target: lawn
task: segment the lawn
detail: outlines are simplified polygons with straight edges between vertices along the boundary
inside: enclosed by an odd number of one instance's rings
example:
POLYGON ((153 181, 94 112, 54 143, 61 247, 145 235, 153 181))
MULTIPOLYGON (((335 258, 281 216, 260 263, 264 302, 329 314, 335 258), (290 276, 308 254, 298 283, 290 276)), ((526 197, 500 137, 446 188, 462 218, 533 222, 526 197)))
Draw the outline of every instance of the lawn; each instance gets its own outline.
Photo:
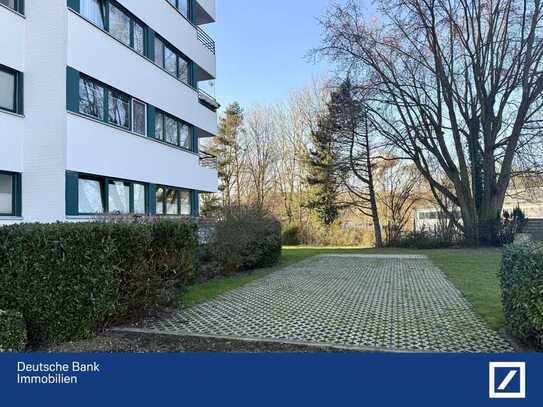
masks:
POLYGON ((424 254, 444 271, 453 284, 462 292, 473 307, 492 328, 497 330, 503 327, 504 323, 503 309, 501 304, 498 278, 497 273, 501 259, 501 249, 460 249, 426 250, 380 249, 326 248, 302 247, 285 247, 279 264, 275 267, 256 271, 255 273, 217 279, 190 287, 184 297, 184 306, 190 306, 213 298, 229 290, 242 286, 273 272, 290 265, 316 255, 334 253, 390 254, 397 253, 410 254, 408 253, 424 254))

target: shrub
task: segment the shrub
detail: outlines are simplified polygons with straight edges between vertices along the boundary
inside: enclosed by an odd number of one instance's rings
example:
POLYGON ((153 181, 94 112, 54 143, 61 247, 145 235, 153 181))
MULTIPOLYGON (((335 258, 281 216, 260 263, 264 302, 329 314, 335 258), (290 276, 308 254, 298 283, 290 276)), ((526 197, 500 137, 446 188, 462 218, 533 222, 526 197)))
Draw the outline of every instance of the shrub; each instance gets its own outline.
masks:
POLYGON ((25 350, 27 338, 25 322, 21 313, 10 311, 0 311, 0 352, 21 352, 25 350))
POLYGON ((297 246, 301 244, 300 239, 300 226, 295 224, 296 225, 290 225, 285 228, 282 232, 282 244, 284 245, 293 246, 297 246))
POLYGON ((216 230, 213 239, 208 246, 209 256, 219 269, 225 274, 271 266, 277 263, 281 255, 281 228, 279 222, 273 217, 258 209, 247 207, 240 208, 225 208, 216 226, 216 230))
POLYGON ((415 249, 432 249, 445 248, 449 247, 455 243, 453 239, 440 234, 436 234, 424 229, 417 231, 413 231, 405 233, 395 240, 387 243, 387 245, 391 247, 415 249))
POLYGON ((194 227, 186 224, 170 222, 160 222, 151 224, 91 223, 24 224, 0 228, 0 309, 15 309, 23 313, 27 324, 30 343, 55 342, 83 338, 112 322, 129 320, 173 303, 178 291, 195 273, 195 256, 197 244, 194 227))
POLYGON ((522 339, 530 341, 534 340, 543 346, 543 248, 532 243, 507 246, 504 252, 500 276, 505 317, 509 328, 513 334, 522 339))

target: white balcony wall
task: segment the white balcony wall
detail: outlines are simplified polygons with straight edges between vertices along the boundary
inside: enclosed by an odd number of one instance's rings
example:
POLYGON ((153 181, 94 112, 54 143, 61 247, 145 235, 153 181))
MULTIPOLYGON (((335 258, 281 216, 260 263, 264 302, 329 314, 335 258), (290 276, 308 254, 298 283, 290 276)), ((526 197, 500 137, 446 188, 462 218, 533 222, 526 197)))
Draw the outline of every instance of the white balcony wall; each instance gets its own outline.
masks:
POLYGON ((68 114, 67 161, 67 169, 73 171, 113 177, 209 192, 217 192, 217 172, 200 166, 198 156, 150 139, 143 137, 76 115, 68 114))
POLYGON ((154 64, 75 14, 70 12, 68 18, 68 65, 92 77, 155 106, 185 121, 214 135, 217 135, 217 114, 199 103, 197 91, 182 83, 154 64))
POLYGON ((165 39, 195 62, 212 77, 216 79, 216 58, 214 54, 201 43, 197 36, 196 28, 181 15, 165 0, 141 1, 143 0, 120 0, 118 1, 149 26, 158 34, 165 39))
POLYGON ((23 172, 22 153, 24 133, 24 119, 18 116, 6 113, 0 111, 0 171, 23 172))
POLYGON ((0 29, 2 34, 0 36, 0 63, 20 71, 24 71, 25 33, 25 19, 21 16, 9 10, 5 7, 0 6, 0 29))

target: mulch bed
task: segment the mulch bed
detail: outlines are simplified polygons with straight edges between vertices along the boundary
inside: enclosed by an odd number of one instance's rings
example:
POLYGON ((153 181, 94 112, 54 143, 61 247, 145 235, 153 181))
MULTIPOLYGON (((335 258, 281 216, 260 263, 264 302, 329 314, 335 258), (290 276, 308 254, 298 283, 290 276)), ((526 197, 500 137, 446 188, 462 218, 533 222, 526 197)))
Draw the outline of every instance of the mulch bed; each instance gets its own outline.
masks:
POLYGON ((60 352, 73 353, 77 352, 104 353, 115 353, 119 352, 142 353, 156 352, 163 353, 188 352, 226 352, 249 353, 266 353, 289 352, 304 353, 327 352, 338 352, 338 349, 288 344, 264 342, 251 342, 223 339, 148 334, 107 332, 90 339, 46 347, 36 350, 42 352, 60 352))

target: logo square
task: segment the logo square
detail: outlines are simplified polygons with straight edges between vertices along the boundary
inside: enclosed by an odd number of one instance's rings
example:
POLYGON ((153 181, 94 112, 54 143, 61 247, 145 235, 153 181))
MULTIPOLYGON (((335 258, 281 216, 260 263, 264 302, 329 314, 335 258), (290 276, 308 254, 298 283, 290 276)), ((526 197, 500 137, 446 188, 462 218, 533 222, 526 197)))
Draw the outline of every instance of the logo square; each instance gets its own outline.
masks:
POLYGON ((489 398, 494 399, 526 399, 526 362, 489 362, 489 398))

